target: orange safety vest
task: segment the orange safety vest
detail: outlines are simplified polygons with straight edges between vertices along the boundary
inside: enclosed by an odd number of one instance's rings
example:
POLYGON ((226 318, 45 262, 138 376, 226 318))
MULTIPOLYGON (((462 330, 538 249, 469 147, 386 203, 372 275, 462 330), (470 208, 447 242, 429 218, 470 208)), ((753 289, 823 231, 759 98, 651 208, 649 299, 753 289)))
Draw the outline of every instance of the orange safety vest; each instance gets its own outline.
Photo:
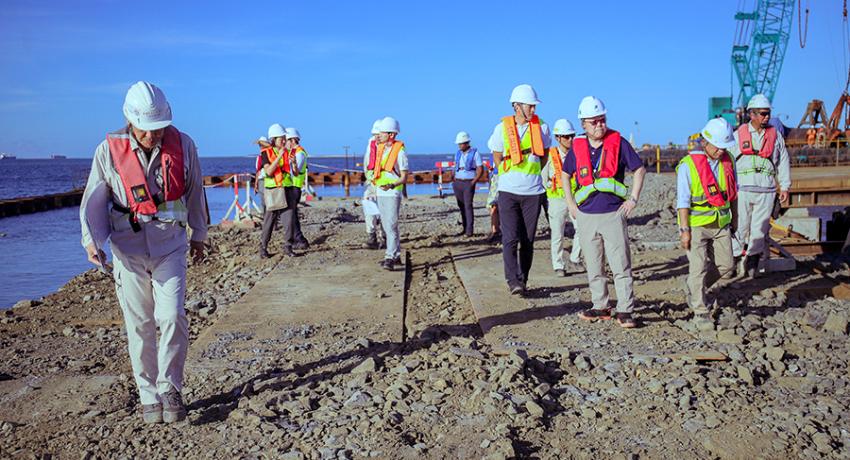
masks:
POLYGON ((708 202, 711 206, 722 207, 728 202, 734 201, 737 197, 737 185, 735 181, 734 167, 730 155, 725 154, 719 159, 723 168, 725 178, 726 190, 725 194, 721 191, 717 180, 710 167, 707 155, 699 155, 689 154, 694 164, 708 202))
POLYGON ((108 134, 106 138, 113 163, 119 175, 127 197, 128 207, 131 213, 152 216, 156 214, 158 205, 165 202, 178 200, 184 195, 185 187, 184 157, 180 133, 174 126, 167 126, 164 132, 159 153, 161 165, 162 189, 156 196, 152 194, 148 185, 145 171, 130 144, 130 133, 128 127, 113 133, 108 134))
POLYGON ((748 123, 738 127, 738 138, 740 151, 742 155, 758 155, 763 158, 770 158, 772 155, 777 137, 777 134, 775 128, 771 126, 765 127, 764 135, 762 141, 762 145, 760 150, 754 150, 752 147, 752 137, 749 131, 748 123))
MULTIPOLYGON (((511 165, 517 165, 523 162, 523 152, 521 148, 521 142, 519 138, 517 126, 514 116, 507 116, 502 119, 503 123, 503 129, 505 130, 509 143, 506 147, 510 155, 511 161, 509 165, 505 159, 504 168, 507 171, 511 165)), ((529 122, 529 127, 531 138, 531 152, 524 153, 532 153, 537 156, 542 156, 545 154, 542 137, 542 133, 538 116, 535 114, 529 122)))
POLYGON ((563 170, 562 162, 560 157, 560 153, 558 147, 550 147, 549 153, 550 159, 554 170, 552 180, 552 186, 551 188, 552 192, 556 192, 561 186, 561 177, 563 170))
POLYGON ((575 154, 576 162, 576 180, 581 187, 592 185, 595 178, 614 178, 618 168, 621 139, 619 132, 610 129, 603 138, 603 144, 598 173, 594 173, 591 160, 589 143, 586 137, 575 137, 572 147, 575 154))
POLYGON ((265 154, 271 164, 275 164, 281 160, 282 156, 284 160, 281 166, 275 169, 273 176, 275 183, 278 187, 282 185, 284 178, 284 173, 290 173, 288 152, 289 153, 288 149, 283 149, 279 155, 275 155, 274 147, 270 146, 263 149, 261 153, 265 154))
POLYGON ((394 170, 400 150, 404 147, 404 143, 400 141, 394 141, 386 161, 382 167, 381 162, 378 156, 383 154, 385 143, 380 143, 376 145, 376 152, 374 164, 372 165, 374 173, 373 180, 375 184, 380 177, 382 171, 386 171, 390 172, 394 170))

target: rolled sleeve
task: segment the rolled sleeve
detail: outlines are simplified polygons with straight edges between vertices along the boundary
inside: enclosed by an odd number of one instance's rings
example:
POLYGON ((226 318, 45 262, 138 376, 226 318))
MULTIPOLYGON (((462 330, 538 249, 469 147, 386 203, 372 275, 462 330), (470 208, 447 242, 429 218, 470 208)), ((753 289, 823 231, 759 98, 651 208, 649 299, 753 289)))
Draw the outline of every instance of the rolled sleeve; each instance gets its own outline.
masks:
POLYGON ((99 183, 106 181, 103 166, 99 160, 105 157, 107 148, 107 142, 103 141, 96 149, 92 161, 92 166, 88 178, 80 208, 81 234, 82 234, 81 243, 84 248, 93 242, 86 217, 86 210, 85 206, 87 196, 95 190, 99 183))
POLYGON ((473 159, 476 167, 480 167, 483 166, 483 161, 481 156, 479 152, 476 150, 475 154, 473 159))
POLYGON ((495 128, 488 141, 487 145, 491 152, 504 152, 504 147, 503 132, 502 123, 499 123, 495 128))
POLYGON ((409 171, 409 163, 405 148, 402 148, 399 152, 397 160, 398 167, 400 171, 409 171))
POLYGON ((548 149, 551 145, 551 136, 549 127, 547 123, 541 123, 541 130, 543 145, 544 149, 548 149))

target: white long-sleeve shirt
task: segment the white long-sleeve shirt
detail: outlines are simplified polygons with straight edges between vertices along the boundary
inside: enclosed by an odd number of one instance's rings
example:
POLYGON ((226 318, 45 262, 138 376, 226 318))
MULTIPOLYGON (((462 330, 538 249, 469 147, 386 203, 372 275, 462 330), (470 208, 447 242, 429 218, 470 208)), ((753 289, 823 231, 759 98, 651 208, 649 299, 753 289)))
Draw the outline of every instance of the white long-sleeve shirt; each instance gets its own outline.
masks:
MULTIPOLYGON (((735 143, 730 152, 735 160, 735 168, 738 173, 738 189, 742 191, 767 193, 776 191, 777 181, 781 191, 788 191, 791 186, 790 159, 782 135, 777 131, 777 136, 770 162, 773 166, 775 174, 756 173, 742 174, 746 170, 753 169, 753 165, 761 158, 757 155, 741 155, 738 137, 737 129, 734 134, 735 143)), ((752 138, 752 146, 756 151, 761 149, 764 136, 764 130, 760 134, 749 122, 747 126, 752 138)))
MULTIPOLYGON (((127 215, 109 207, 109 211, 112 224, 110 239, 113 251, 128 255, 141 255, 153 258, 166 255, 187 244, 186 229, 179 224, 152 220, 146 221, 139 219, 141 230, 135 233, 130 226, 127 215)), ((192 230, 191 240, 196 241, 205 241, 207 234, 208 215, 200 164, 194 142, 187 134, 181 132, 181 141, 184 158, 185 192, 182 199, 188 211, 188 225, 192 230)), ((114 166, 107 141, 105 139, 96 149, 84 195, 95 189, 99 183, 103 182, 111 189, 112 201, 124 207, 130 207, 120 176, 114 166)), ((136 154, 146 174, 147 184, 152 195, 160 192, 161 175, 160 146, 156 146, 148 159, 148 155, 144 153, 132 134, 129 139, 131 148, 136 154)), ((81 207, 82 246, 86 246, 93 241, 85 220, 86 210, 81 207)))

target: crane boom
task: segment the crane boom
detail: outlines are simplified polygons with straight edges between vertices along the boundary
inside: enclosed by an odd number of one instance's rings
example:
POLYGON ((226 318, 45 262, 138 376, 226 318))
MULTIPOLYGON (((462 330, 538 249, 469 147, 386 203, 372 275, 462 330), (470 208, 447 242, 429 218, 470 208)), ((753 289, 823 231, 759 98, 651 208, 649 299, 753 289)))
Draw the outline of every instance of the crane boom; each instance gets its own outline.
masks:
POLYGON ((790 35, 795 0, 757 0, 756 9, 751 12, 737 12, 735 18, 738 22, 738 30, 732 51, 732 63, 738 82, 737 106, 744 106, 754 94, 762 93, 772 100, 775 94, 790 35), (751 35, 745 32, 752 30, 751 35))

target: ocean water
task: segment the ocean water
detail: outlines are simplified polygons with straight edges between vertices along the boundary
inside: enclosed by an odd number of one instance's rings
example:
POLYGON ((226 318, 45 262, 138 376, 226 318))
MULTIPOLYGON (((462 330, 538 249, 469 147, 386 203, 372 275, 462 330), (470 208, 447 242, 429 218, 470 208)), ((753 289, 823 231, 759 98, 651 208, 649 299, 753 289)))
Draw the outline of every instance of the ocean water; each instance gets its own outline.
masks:
MULTIPOLYGON (((74 207, 0 219, 0 309, 8 308, 21 299, 36 299, 56 290, 74 276, 92 267, 80 243, 79 207, 74 207)), ((91 159, 19 160, 0 160, 0 200, 18 197, 64 192, 76 188, 84 187, 91 164, 91 159)), ((204 176, 253 171, 254 158, 248 157, 200 158, 204 176)), ((212 223, 220 223, 234 199, 233 189, 228 187, 207 187, 206 191, 212 223)), ((316 157, 311 159, 311 171, 331 171, 345 169, 358 169, 353 158, 331 157, 316 157)), ((411 155, 411 170, 432 170, 436 161, 450 160, 452 155, 411 155)), ((342 185, 314 187, 319 197, 334 197, 345 196, 342 185)), ((436 184, 415 184, 408 187, 408 194, 437 194, 436 184)), ((361 186, 351 186, 351 197, 362 196, 363 190, 361 186)), ((244 203, 246 197, 244 187, 240 191, 239 202, 244 203)))

